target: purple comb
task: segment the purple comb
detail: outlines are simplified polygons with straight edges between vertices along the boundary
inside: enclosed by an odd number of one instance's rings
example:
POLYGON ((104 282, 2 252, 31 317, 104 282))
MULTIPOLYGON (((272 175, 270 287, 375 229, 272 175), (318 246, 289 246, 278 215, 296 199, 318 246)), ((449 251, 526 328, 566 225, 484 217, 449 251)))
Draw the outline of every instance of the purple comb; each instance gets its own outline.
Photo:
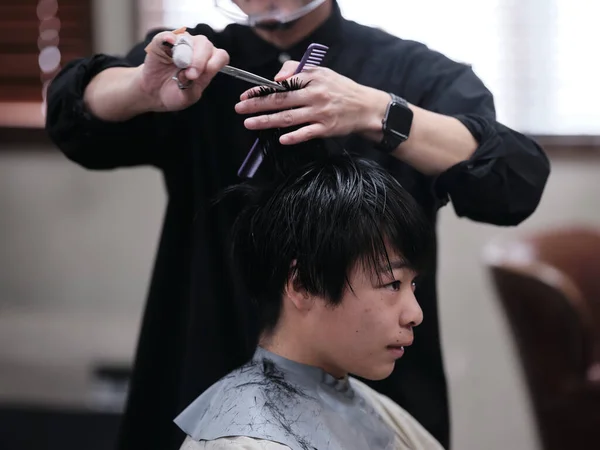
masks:
MULTIPOLYGON (((297 74, 303 71, 305 67, 319 67, 327 53, 328 47, 317 43, 314 43, 309 46, 304 54, 302 59, 295 72, 297 74)), ((262 162, 263 158, 263 154, 258 150, 259 139, 257 138, 238 171, 238 176, 244 178, 252 178, 262 162)))

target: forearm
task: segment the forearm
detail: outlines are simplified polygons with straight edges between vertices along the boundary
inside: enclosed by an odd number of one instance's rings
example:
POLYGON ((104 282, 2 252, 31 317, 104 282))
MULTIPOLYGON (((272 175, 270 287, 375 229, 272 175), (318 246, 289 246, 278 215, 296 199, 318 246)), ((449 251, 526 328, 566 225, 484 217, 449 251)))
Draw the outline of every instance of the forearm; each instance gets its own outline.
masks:
POLYGON ((84 93, 84 103, 87 110, 94 116, 99 119, 110 122, 123 122, 154 109, 154 101, 142 91, 140 82, 143 65, 135 68, 123 67, 115 67, 104 70, 94 77, 87 86, 84 93))
MULTIPOLYGON (((469 159, 477 149, 478 143, 471 133, 460 121, 455 118, 432 112, 413 105, 409 105, 414 114, 413 121, 409 137, 405 142, 399 145, 392 155, 405 162, 426 175, 435 176, 445 171, 456 164, 469 159)), ((383 137, 382 128, 382 121, 388 104, 390 100, 390 95, 382 91, 368 88, 365 112, 365 123, 362 134, 369 139, 375 142, 381 142, 383 137)))
MULTIPOLYGON (((46 131, 53 142, 68 158, 85 167, 92 169, 105 169, 146 164, 159 165, 164 157, 164 139, 173 124, 167 114, 143 114, 126 121, 127 114, 134 116, 144 109, 134 110, 131 106, 138 108, 142 102, 133 95, 131 90, 118 86, 118 73, 121 72, 121 81, 126 80, 121 69, 127 68, 128 62, 104 55, 98 55, 91 58, 72 61, 56 76, 48 89, 46 123, 46 131), (111 110, 110 97, 121 107, 121 122, 116 114, 112 114, 113 121, 101 119, 107 117, 106 111, 102 113, 101 108, 111 110), (86 93, 86 89, 91 84, 89 80, 99 83, 86 93), (84 101, 87 94, 93 100, 86 105, 84 101), (110 89, 110 83, 115 85, 115 89, 110 89)), ((112 112, 118 112, 116 106, 112 112)))

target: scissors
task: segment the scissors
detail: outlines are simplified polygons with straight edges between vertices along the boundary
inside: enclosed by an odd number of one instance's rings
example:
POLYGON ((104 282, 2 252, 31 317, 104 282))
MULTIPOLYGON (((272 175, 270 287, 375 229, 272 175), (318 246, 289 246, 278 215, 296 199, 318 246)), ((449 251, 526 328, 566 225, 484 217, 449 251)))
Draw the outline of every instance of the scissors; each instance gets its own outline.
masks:
POLYGON ((245 81, 261 86, 268 86, 278 90, 285 90, 285 88, 279 84, 266 78, 257 75, 247 71, 227 65, 220 70, 220 72, 245 81))
MULTIPOLYGON (((179 69, 173 78, 177 82, 180 89, 186 89, 193 83, 187 79, 185 83, 180 78, 181 73, 189 67, 191 58, 191 42, 184 36, 180 36, 175 45, 164 40, 163 45, 171 49, 175 59, 175 53, 181 46, 185 46, 189 47, 186 52, 185 58, 182 59, 178 65, 179 69)), ((220 72, 239 79, 261 86, 268 86, 274 89, 283 91, 285 88, 279 84, 273 81, 244 70, 227 65, 220 70, 220 72)))

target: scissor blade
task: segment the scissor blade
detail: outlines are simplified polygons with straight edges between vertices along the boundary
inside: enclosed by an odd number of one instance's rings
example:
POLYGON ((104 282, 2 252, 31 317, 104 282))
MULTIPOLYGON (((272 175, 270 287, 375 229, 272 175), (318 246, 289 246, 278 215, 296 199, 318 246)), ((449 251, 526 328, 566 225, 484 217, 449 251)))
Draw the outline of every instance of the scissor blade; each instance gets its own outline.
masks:
POLYGON ((220 71, 220 72, 251 83, 261 86, 268 86, 278 90, 285 90, 285 88, 279 84, 266 78, 256 75, 250 72, 245 71, 231 66, 224 66, 220 71))

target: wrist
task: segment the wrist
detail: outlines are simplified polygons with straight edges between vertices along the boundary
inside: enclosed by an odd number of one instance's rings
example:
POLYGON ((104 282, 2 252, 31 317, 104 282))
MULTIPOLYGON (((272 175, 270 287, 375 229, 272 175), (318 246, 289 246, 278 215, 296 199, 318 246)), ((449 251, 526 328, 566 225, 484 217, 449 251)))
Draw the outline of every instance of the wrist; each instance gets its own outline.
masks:
POLYGON ((379 143, 383 137, 383 120, 386 114, 387 108, 391 100, 390 95, 386 92, 365 86, 364 99, 364 114, 359 115, 361 119, 358 128, 358 133, 364 137, 374 142, 379 143))

